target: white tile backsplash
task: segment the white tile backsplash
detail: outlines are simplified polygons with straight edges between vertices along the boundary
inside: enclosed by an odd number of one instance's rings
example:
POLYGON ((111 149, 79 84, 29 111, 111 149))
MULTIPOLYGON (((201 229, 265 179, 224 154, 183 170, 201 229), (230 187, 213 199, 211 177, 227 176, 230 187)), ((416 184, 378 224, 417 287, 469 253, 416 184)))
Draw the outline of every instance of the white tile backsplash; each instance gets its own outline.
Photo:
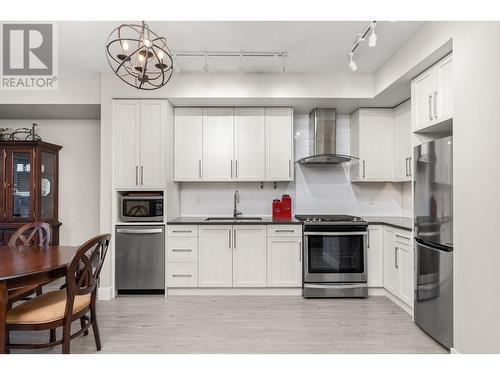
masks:
MULTIPOLYGON (((348 164, 302 166, 295 163, 295 181, 291 183, 282 182, 277 184, 277 189, 273 188, 273 183, 265 183, 262 190, 259 183, 181 183, 181 215, 186 216, 219 216, 232 215, 234 190, 239 190, 240 194, 239 209, 246 215, 271 215, 272 200, 286 193, 292 196, 294 213, 348 214, 365 216, 393 216, 408 215, 411 211, 411 183, 405 183, 350 183, 348 164)), ((308 115, 299 114, 294 117, 295 135, 295 160, 307 155, 309 144, 312 140, 309 134, 308 115)), ((337 114, 337 153, 349 155, 349 114, 337 114)))

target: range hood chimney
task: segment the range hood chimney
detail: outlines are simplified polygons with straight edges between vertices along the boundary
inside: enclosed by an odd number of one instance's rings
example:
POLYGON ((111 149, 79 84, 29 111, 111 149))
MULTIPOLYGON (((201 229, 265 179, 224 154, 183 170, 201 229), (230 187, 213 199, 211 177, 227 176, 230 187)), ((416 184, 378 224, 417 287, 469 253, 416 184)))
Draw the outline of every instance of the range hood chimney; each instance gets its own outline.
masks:
POLYGON ((298 161, 301 164, 337 164, 350 161, 352 159, 358 159, 351 156, 339 154, 336 151, 336 143, 337 139, 336 128, 336 108, 314 108, 309 115, 309 133, 312 139, 311 140, 308 155, 298 161))

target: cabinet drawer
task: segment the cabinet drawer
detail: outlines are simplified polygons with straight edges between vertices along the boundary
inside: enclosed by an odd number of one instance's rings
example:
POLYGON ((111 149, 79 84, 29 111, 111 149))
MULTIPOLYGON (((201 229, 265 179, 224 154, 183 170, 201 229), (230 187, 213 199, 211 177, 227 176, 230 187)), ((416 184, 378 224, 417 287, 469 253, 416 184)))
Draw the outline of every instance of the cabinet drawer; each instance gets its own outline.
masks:
POLYGON ((169 237, 196 236, 198 235, 198 227, 195 225, 168 225, 167 228, 167 234, 169 237))
POLYGON ((169 237, 167 240, 167 260, 170 262, 197 262, 197 237, 184 237, 180 236, 178 237, 169 237))
POLYGON ((198 287, 197 272, 197 263, 190 262, 174 263, 169 262, 167 265, 167 287, 198 287))
POLYGON ((302 236, 302 226, 300 225, 268 225, 267 230, 267 235, 270 236, 302 236))
POLYGON ((404 245, 411 246, 411 232, 403 231, 395 231, 395 241, 399 243, 404 245))

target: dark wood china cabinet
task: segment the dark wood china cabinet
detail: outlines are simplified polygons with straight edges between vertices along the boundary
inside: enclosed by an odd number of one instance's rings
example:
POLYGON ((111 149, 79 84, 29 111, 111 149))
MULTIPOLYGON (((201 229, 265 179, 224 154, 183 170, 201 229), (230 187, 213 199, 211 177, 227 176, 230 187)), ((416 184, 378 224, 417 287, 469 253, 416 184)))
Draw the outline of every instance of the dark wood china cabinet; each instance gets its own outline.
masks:
POLYGON ((11 235, 20 227, 27 222, 40 221, 47 222, 52 226, 53 234, 52 244, 59 244, 59 228, 61 224, 58 220, 58 154, 62 146, 39 141, 0 141, 0 173, 1 177, 0 206, 0 245, 6 245, 11 235))

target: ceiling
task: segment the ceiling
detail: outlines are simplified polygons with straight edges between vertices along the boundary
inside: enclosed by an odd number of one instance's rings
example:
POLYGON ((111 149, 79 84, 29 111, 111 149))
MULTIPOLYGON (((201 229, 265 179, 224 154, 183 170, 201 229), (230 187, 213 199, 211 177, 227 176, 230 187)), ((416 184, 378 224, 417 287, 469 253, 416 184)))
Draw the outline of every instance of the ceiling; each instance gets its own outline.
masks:
MULTIPOLYGON (((364 32, 369 23, 360 21, 304 22, 182 22, 163 22, 158 21, 149 23, 150 28, 159 35, 167 37, 167 43, 172 52, 191 51, 207 52, 214 51, 284 51, 288 52, 287 72, 328 73, 349 73, 348 62, 348 54, 357 33, 364 32)), ((108 21, 102 22, 67 21, 59 23, 59 37, 60 75, 85 75, 109 71, 105 55, 105 43, 109 34, 120 22, 108 21)), ((378 38, 378 45, 371 49, 365 42, 356 51, 355 59, 359 69, 353 74, 374 72, 382 63, 392 55, 422 26, 423 22, 388 22, 377 22, 376 31, 378 38)), ((275 57, 243 60, 243 72, 280 72, 281 62, 275 57)), ((210 72, 238 72, 239 58, 226 58, 219 59, 213 58, 209 60, 210 72)), ((178 59, 177 64, 183 72, 203 71, 204 58, 178 59)))

